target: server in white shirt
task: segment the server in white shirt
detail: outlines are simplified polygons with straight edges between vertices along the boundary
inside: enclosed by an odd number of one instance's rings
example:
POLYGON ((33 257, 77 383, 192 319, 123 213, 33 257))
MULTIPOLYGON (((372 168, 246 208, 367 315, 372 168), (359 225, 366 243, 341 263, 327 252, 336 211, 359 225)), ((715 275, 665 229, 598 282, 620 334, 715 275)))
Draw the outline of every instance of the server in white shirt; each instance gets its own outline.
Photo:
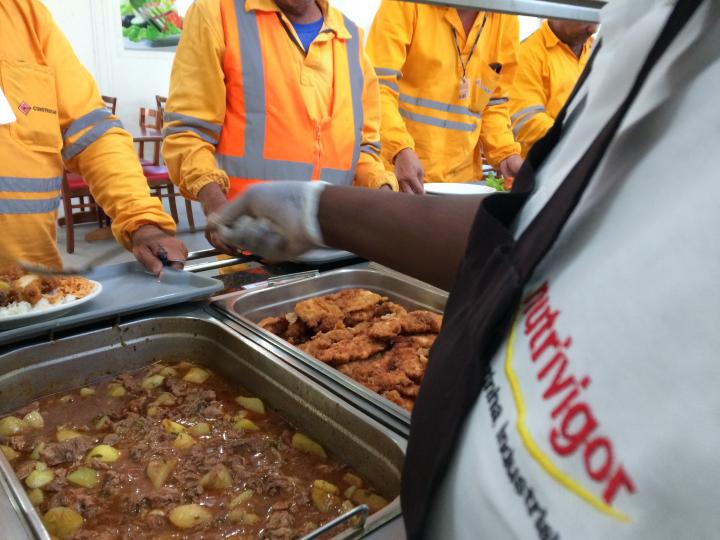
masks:
POLYGON ((720 479, 720 360, 720 181, 720 111, 716 97, 720 82, 720 0, 614 0, 602 11, 600 44, 591 67, 555 127, 533 150, 511 193, 484 198, 425 198, 299 183, 254 187, 215 221, 226 241, 271 256, 294 254, 321 244, 346 249, 452 290, 442 332, 433 350, 413 416, 403 487, 403 508, 408 537, 448 539, 716 539, 720 524, 717 508, 720 479))

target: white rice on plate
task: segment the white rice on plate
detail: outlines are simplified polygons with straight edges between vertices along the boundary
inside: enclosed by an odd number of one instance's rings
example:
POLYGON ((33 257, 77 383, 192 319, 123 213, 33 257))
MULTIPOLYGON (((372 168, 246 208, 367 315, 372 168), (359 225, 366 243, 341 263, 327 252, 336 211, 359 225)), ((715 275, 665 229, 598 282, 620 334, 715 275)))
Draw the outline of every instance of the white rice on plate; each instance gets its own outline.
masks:
POLYGON ((69 304, 79 299, 73 295, 66 295, 53 304, 44 297, 33 306, 28 301, 14 302, 4 307, 0 308, 0 320, 24 314, 41 312, 53 307, 60 305, 69 304))

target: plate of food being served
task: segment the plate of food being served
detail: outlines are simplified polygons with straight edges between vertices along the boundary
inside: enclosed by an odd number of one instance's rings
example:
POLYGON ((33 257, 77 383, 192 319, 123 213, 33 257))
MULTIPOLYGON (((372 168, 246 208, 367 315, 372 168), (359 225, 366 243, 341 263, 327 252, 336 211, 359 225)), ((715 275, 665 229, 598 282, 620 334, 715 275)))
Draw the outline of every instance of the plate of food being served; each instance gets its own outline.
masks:
POLYGON ((0 271, 0 330, 12 328, 36 322, 40 320, 58 317, 77 307, 90 301, 101 293, 103 287, 100 283, 81 276, 40 275, 26 272, 18 266, 0 271))

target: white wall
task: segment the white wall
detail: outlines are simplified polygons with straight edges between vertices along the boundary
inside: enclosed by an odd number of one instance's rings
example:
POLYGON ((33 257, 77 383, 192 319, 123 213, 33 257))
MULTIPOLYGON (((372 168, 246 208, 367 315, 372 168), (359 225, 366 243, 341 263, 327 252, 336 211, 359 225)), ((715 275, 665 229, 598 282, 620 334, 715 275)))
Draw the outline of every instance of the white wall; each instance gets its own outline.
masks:
POLYGON ((82 63, 89 69, 98 83, 101 93, 118 97, 118 114, 123 122, 129 125, 138 125, 139 107, 148 106, 155 107, 155 94, 167 95, 173 56, 173 52, 151 51, 136 51, 124 49, 120 24, 119 0, 43 0, 58 24, 70 41, 82 63))

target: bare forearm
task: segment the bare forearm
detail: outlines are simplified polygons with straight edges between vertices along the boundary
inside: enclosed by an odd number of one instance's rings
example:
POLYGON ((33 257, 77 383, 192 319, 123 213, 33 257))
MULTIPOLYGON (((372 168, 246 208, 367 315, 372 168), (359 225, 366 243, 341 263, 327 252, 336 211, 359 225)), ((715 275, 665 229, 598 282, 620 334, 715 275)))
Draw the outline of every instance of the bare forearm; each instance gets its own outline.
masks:
POLYGON ((332 247, 351 251, 359 255, 447 290, 451 289, 460 262, 465 252, 468 237, 481 197, 437 197, 410 195, 353 188, 329 187, 324 190, 320 201, 319 218, 325 242, 332 247))

